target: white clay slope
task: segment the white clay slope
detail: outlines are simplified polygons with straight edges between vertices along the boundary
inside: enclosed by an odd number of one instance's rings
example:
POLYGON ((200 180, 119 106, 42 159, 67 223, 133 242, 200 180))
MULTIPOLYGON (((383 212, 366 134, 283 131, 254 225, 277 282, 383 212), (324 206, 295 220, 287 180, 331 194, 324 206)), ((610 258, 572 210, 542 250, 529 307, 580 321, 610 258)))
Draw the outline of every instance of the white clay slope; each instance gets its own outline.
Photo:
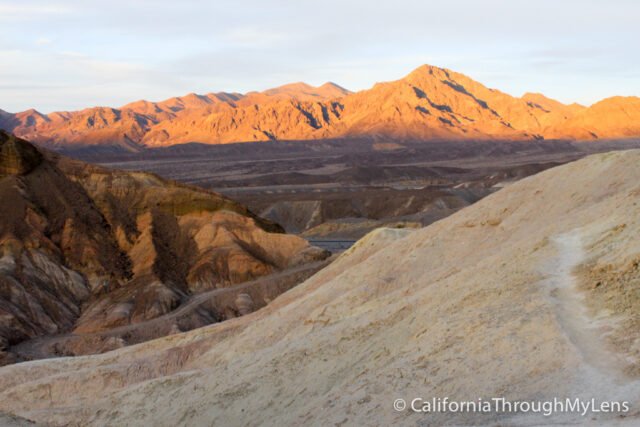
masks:
POLYGON ((441 221, 418 231, 380 229, 372 232, 331 265, 259 311, 240 318, 100 355, 31 362, 0 368, 0 410, 37 421, 56 424, 135 425, 313 425, 518 424, 638 422, 640 406, 638 325, 635 321, 636 288, 630 288, 640 277, 640 150, 594 156, 526 178, 441 221), (393 400, 419 397, 458 400, 499 397, 515 400, 541 400, 570 397, 631 401, 631 411, 623 417, 606 414, 505 415, 458 413, 420 414, 393 410, 393 400), (598 284, 589 282, 599 274, 598 284))

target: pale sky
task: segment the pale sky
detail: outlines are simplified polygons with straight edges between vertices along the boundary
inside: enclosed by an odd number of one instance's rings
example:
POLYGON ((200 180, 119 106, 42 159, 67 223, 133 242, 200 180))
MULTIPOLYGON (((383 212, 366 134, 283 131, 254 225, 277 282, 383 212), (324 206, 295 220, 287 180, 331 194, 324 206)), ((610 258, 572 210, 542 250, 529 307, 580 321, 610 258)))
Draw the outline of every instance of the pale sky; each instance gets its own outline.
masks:
POLYGON ((567 103, 578 102, 587 105, 612 95, 640 95, 640 2, 636 0, 446 0, 387 0, 328 0, 324 1, 292 0, 226 0, 204 1, 124 0, 0 1, 0 109, 12 112, 35 108, 44 113, 103 105, 117 107, 140 98, 155 101, 191 93, 261 90, 300 80, 316 86, 330 80, 352 90, 368 89, 377 81, 396 80, 424 63, 457 70, 489 86, 519 97, 527 91, 540 92, 567 103))

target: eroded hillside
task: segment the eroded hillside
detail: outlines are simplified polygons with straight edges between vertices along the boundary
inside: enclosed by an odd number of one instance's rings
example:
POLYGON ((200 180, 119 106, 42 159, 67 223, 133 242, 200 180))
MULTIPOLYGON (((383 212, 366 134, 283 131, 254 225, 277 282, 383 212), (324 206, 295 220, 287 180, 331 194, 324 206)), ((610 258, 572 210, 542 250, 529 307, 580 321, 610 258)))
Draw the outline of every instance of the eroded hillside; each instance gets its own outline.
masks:
MULTIPOLYGON (((245 207, 217 193, 165 180, 151 174, 119 171, 83 163, 36 148, 30 143, 0 131, 0 313, 0 354, 5 362, 12 360, 12 356, 1 352, 23 341, 41 336, 65 333, 87 334, 154 319, 176 309, 192 295, 232 286, 293 267, 324 259, 327 255, 300 238, 284 234, 281 226, 256 216, 245 207)), ((191 323, 198 326, 238 315, 241 310, 231 300, 227 305, 192 313, 191 323)), ((264 290, 253 295, 252 308, 265 304, 264 297, 274 298, 274 294, 264 290)), ((123 339, 117 346, 127 344, 123 339)))

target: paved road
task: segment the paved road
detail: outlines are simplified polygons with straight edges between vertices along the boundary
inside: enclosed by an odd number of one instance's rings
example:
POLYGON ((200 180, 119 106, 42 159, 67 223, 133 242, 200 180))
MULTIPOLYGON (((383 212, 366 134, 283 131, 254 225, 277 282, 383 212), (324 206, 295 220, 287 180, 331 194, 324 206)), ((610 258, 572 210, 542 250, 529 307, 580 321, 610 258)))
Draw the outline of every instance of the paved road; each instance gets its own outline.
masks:
POLYGON ((311 245, 315 246, 334 252, 343 251, 348 249, 358 240, 348 239, 323 239, 309 238, 308 241, 311 245))

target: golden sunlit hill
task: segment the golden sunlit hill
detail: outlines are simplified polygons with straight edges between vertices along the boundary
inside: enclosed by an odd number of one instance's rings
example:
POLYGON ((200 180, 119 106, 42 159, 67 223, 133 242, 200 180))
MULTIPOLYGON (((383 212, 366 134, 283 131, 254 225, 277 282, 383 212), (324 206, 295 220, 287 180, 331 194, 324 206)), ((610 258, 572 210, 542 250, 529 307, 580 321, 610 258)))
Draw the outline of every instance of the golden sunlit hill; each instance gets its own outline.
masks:
POLYGON ((627 138, 640 136, 640 97, 617 97, 606 99, 587 108, 577 104, 565 105, 542 95, 529 93, 520 98, 486 87, 464 75, 446 69, 424 65, 400 80, 377 84, 371 89, 353 93, 333 83, 315 87, 302 83, 289 84, 262 92, 193 94, 160 102, 136 101, 119 109, 99 107, 73 112, 63 112, 44 115, 32 110, 12 115, 7 113, 0 114, 0 126, 20 136, 46 146, 58 149, 102 145, 116 146, 133 151, 143 148, 194 142, 213 144, 236 142, 277 140, 309 140, 331 138, 362 138, 419 141, 450 139, 462 140, 473 139, 494 140, 627 138))

